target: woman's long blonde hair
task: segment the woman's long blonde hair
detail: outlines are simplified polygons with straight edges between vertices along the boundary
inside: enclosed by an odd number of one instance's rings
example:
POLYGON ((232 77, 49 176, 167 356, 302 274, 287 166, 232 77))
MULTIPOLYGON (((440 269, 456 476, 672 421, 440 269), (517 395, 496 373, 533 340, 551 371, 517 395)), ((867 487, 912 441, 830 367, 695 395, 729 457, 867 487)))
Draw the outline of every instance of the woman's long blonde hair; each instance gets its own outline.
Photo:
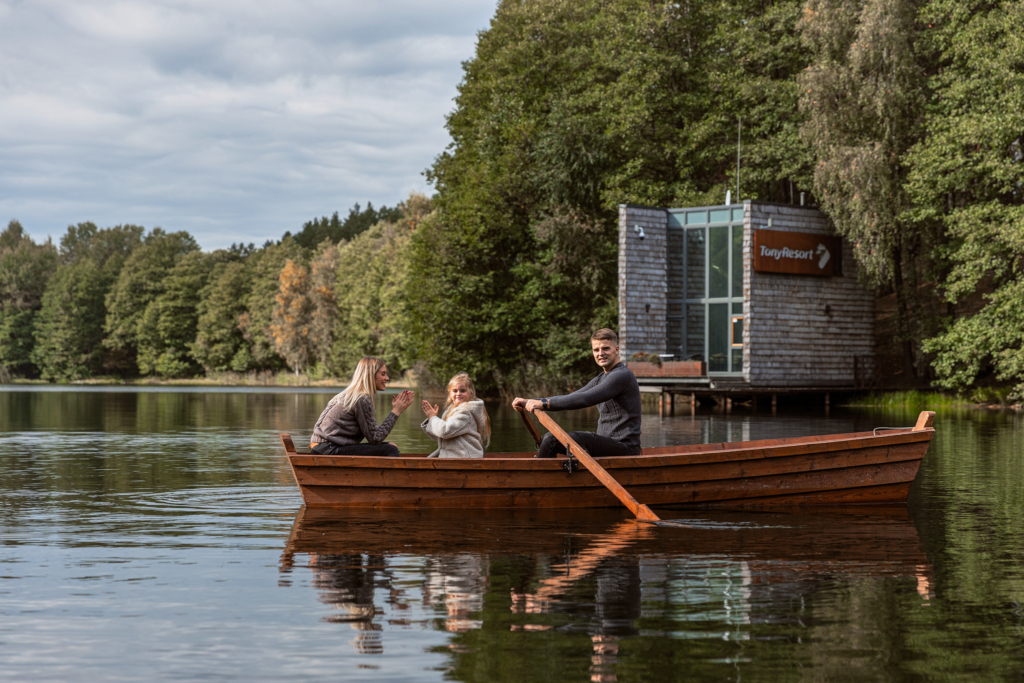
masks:
MULTIPOLYGON (((474 383, 466 372, 460 372, 453 376, 446 387, 447 399, 445 406, 446 412, 453 403, 451 396, 451 389, 457 384, 465 384, 467 389, 467 403, 477 399, 474 383)), ((481 434, 485 448, 489 445, 491 433, 491 429, 489 415, 484 407, 483 409, 485 421, 481 434)))
POLYGON ((375 381, 376 374, 385 366, 385 361, 379 357, 365 356, 358 361, 351 381, 347 388, 335 396, 331 401, 341 405, 344 410, 351 411, 358 400, 363 396, 368 396, 373 402, 377 392, 375 381))

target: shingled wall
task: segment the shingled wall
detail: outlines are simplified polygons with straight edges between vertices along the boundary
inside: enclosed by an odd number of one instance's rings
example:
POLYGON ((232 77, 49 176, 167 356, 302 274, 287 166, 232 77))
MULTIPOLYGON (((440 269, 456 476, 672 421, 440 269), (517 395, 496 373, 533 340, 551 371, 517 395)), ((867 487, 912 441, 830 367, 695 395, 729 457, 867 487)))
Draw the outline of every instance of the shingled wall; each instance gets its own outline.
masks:
POLYGON ((859 283, 851 245, 843 241, 842 276, 821 277, 755 272, 752 266, 752 228, 825 234, 832 234, 826 217, 814 209, 749 201, 744 212, 744 307, 745 316, 744 377, 752 386, 852 386, 854 382, 854 356, 872 356, 874 349, 874 295, 859 283))
POLYGON ((664 352, 667 314, 667 210, 659 208, 619 205, 619 235, 618 288, 620 355, 625 358, 638 351, 650 353, 664 352), (643 228, 644 236, 642 240, 636 230, 637 226, 643 228))

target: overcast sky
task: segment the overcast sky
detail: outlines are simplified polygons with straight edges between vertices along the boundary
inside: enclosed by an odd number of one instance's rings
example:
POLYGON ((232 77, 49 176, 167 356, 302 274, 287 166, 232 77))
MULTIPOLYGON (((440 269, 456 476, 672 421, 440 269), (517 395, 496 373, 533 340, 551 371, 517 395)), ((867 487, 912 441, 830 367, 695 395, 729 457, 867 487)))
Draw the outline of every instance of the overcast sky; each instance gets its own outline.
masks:
POLYGON ((422 172, 450 141, 443 125, 462 75, 461 62, 473 56, 477 32, 487 27, 497 0, 287 0, 26 0, 0 0, 0 227, 17 218, 37 241, 51 235, 57 242, 69 224, 90 220, 103 227, 126 223, 190 232, 205 249, 278 238, 311 218, 339 211, 344 216, 355 202, 394 205, 414 190, 430 192, 422 172))

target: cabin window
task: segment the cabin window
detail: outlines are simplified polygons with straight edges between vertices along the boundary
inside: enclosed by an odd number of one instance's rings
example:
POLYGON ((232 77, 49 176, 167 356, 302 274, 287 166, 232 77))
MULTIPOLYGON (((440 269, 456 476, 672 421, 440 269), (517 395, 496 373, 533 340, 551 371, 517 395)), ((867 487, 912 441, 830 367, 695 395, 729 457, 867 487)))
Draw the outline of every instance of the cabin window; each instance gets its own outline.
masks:
POLYGON ((676 258, 671 260, 682 261, 685 265, 685 300, 703 300, 705 296, 705 229, 692 229, 685 231, 685 242, 686 254, 685 259, 676 258))
POLYGON ((743 310, 743 205, 708 207, 670 213, 668 224, 668 316, 666 332, 667 350, 678 358, 706 361, 708 372, 719 374, 741 374, 743 369, 742 355, 744 315, 743 310))
POLYGON ((729 267, 730 263, 729 254, 729 227, 724 227, 709 228, 709 255, 710 259, 709 270, 709 298, 724 298, 729 296, 729 267))
POLYGON ((728 304, 720 303, 709 304, 709 323, 708 372, 728 372, 729 352, 729 329, 728 304))

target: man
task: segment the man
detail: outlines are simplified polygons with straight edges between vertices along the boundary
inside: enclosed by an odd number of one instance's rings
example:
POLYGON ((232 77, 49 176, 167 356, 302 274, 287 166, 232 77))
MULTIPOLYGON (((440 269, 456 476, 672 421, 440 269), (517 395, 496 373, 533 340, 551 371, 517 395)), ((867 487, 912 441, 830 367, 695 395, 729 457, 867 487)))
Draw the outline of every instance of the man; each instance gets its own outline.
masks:
MULTIPOLYGON (((641 399, 638 383, 633 373, 620 360, 617 334, 609 329, 600 329, 592 335, 591 341, 594 358, 603 371, 583 388, 568 395, 536 399, 515 398, 512 405, 517 410, 533 413, 537 408, 546 411, 573 410, 597 405, 599 413, 597 432, 572 432, 569 436, 593 457, 640 455, 641 399)), ((536 457, 553 458, 557 454, 564 454, 567 450, 549 433, 544 437, 536 457)))

